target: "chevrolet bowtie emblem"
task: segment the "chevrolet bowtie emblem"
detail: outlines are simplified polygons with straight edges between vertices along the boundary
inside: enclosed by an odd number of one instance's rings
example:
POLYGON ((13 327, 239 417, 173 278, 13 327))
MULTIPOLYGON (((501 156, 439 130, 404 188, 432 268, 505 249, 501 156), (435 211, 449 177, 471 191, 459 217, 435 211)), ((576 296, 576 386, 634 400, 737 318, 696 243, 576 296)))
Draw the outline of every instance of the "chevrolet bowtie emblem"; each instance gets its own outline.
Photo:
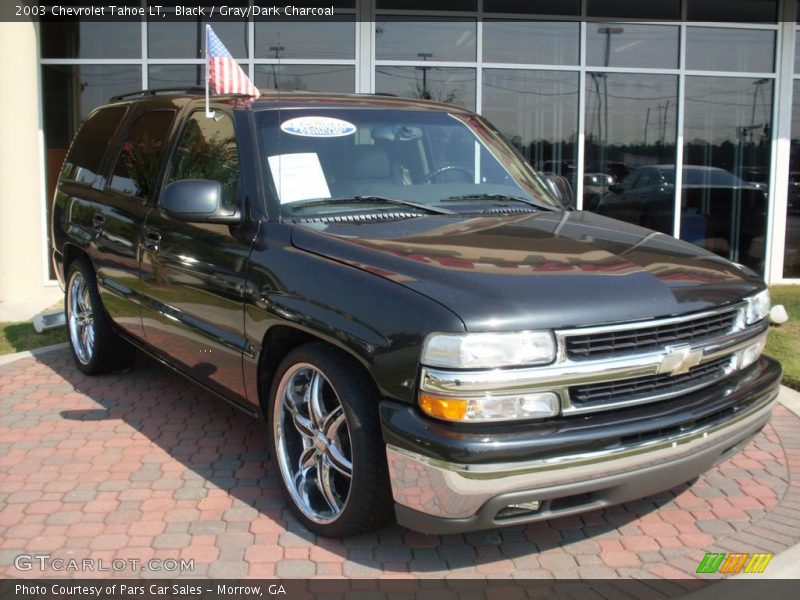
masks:
POLYGON ((668 374, 677 375, 685 373, 699 364, 703 356, 703 349, 693 349, 688 345, 682 345, 680 346, 669 346, 665 349, 667 354, 663 357, 658 369, 658 374, 668 374))

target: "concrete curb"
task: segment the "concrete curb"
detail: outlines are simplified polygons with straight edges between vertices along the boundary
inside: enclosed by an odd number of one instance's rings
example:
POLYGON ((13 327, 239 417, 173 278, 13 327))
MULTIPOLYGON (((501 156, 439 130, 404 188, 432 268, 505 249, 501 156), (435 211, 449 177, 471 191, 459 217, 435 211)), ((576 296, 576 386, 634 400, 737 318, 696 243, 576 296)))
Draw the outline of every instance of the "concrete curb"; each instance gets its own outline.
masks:
POLYGON ((25 358, 33 357, 55 351, 63 349, 68 347, 68 342, 64 342, 62 343, 46 346, 29 351, 25 351, 12 354, 4 355, 0 356, 0 366, 3 366, 25 358))
POLYGON ((792 412, 798 416, 800 416, 800 392, 794 390, 785 386, 781 386, 781 391, 779 395, 779 401, 792 412))

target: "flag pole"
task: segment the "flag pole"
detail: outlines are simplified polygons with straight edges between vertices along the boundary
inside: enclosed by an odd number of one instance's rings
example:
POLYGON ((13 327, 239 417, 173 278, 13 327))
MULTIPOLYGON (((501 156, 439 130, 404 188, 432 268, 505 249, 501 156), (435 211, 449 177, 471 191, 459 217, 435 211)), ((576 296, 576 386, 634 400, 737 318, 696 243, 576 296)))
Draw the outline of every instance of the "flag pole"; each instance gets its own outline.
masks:
POLYGON ((205 59, 205 116, 208 118, 213 118, 214 114, 210 109, 210 95, 209 72, 209 61, 210 59, 208 51, 208 42, 210 25, 206 23, 205 38, 205 53, 204 51, 205 59))

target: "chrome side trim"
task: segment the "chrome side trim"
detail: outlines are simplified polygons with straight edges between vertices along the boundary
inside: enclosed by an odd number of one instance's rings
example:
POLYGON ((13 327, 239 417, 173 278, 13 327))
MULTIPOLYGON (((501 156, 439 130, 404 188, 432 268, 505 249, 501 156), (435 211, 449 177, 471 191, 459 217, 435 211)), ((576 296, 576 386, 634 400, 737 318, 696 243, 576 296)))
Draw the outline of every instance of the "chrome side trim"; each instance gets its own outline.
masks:
POLYGON ((387 444, 387 456, 395 502, 424 513, 446 518, 467 518, 474 515, 487 501, 501 494, 518 491, 532 491, 557 486, 589 482, 625 474, 635 479, 638 470, 668 464, 699 453, 721 452, 759 429, 768 419, 777 395, 775 390, 765 401, 728 419, 682 432, 672 436, 579 454, 563 455, 521 463, 507 463, 472 465, 449 463, 387 444))

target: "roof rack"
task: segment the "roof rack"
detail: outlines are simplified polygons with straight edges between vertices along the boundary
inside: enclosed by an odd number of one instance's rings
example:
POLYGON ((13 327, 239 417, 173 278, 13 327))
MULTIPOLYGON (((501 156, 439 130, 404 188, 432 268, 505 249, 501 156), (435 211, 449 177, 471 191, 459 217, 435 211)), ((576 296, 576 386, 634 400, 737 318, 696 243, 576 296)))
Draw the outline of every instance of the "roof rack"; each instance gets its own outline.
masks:
POLYGON ((123 94, 112 96, 109 101, 111 102, 135 97, 146 96, 154 96, 161 93, 174 93, 197 94, 205 94, 205 88, 201 87, 175 87, 173 88, 159 88, 140 90, 123 94))

